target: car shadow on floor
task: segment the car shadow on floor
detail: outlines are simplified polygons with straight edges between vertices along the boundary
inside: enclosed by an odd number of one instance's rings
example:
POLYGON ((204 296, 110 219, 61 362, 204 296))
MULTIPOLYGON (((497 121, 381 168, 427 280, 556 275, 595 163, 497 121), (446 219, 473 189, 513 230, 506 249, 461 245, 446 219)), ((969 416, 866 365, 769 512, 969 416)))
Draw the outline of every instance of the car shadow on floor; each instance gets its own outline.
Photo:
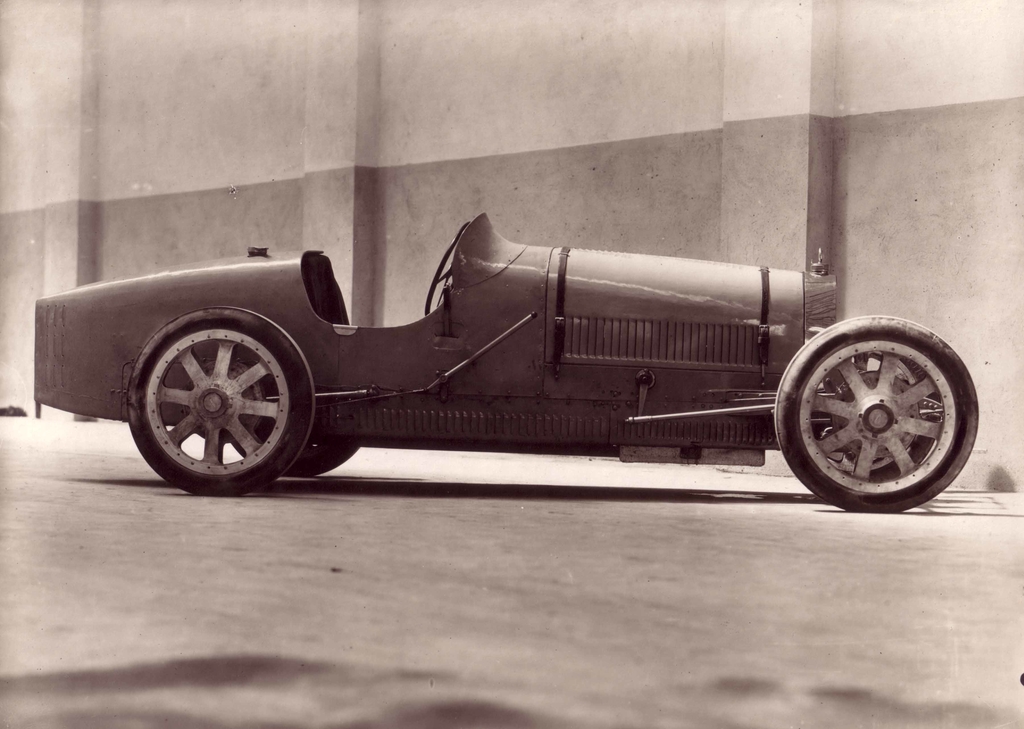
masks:
MULTIPOLYGON (((603 487, 567 485, 458 483, 417 481, 408 479, 350 478, 325 476, 305 479, 280 479, 264 491, 248 495, 243 498, 290 498, 345 497, 450 499, 478 499, 592 501, 688 503, 746 503, 809 504, 822 502, 810 493, 764 492, 758 491, 686 489, 635 487, 603 487)), ((187 495, 159 479, 117 479, 71 478, 66 480, 78 483, 172 490, 172 494, 187 495)))
MULTIPOLYGON (((840 514, 849 513, 826 503, 811 493, 714 489, 630 487, 599 487, 580 485, 502 484, 421 482, 409 480, 362 479, 322 476, 308 479, 281 479, 256 497, 299 497, 308 498, 342 496, 375 497, 532 500, 549 501, 590 501, 725 504, 761 503, 780 504, 816 504, 820 510, 840 514)), ((987 492, 954 491, 944 493, 922 506, 901 514, 919 516, 984 516, 1024 518, 1024 515, 1009 513, 987 492)))
MULTIPOLYGON (((315 478, 281 479, 262 492, 250 494, 242 498, 277 498, 328 499, 362 497, 375 498, 469 499, 496 499, 530 501, 574 501, 654 503, 747 504, 754 503, 818 505, 818 511, 839 514, 847 513, 822 501, 811 493, 717 489, 576 486, 572 485, 464 483, 426 481, 410 479, 364 478, 321 476, 315 478)), ((989 491, 954 491, 945 493, 923 506, 901 513, 910 516, 964 516, 1024 518, 1024 514, 1009 513, 989 491)), ((144 479, 106 479, 81 477, 64 479, 74 483, 166 490, 168 496, 188 498, 186 493, 156 477, 144 479)))
POLYGON ((685 488, 616 487, 576 485, 425 482, 321 477, 314 479, 282 479, 260 495, 265 497, 334 495, 379 497, 422 498, 592 501, 647 502, 746 503, 755 502, 780 503, 821 503, 813 494, 779 492, 734 490, 712 490, 685 488))
POLYGON ((1024 518, 1024 514, 1010 512, 1001 504, 992 491, 959 491, 945 492, 935 499, 905 513, 911 516, 925 517, 946 516, 974 516, 1012 518, 1024 518))

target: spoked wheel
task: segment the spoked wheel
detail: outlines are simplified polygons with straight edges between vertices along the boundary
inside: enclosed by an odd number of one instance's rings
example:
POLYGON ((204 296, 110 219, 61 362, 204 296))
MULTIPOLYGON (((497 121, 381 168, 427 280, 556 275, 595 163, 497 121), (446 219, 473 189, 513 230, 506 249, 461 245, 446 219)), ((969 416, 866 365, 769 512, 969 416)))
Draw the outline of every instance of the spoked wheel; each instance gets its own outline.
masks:
POLYGON ((317 476, 329 472, 349 460, 358 450, 358 445, 353 444, 349 439, 338 437, 326 436, 318 437, 315 432, 310 438, 301 454, 287 470, 283 476, 290 477, 307 478, 317 476))
POLYGON ((313 389, 307 364, 288 335, 272 323, 248 312, 224 309, 195 312, 174 323, 169 331, 160 333, 140 359, 130 385, 129 421, 136 444, 151 467, 166 480, 187 491, 201 495, 236 496, 265 486, 284 472, 300 453, 311 430, 313 411, 313 389))
POLYGON ((855 511, 894 512, 908 509, 930 500, 950 484, 968 460, 976 435, 978 420, 977 400, 972 380, 961 360, 945 342, 928 330, 910 322, 887 317, 866 317, 842 322, 809 341, 789 365, 781 381, 776 408, 776 429, 782 453, 798 478, 815 494, 837 507, 855 511))

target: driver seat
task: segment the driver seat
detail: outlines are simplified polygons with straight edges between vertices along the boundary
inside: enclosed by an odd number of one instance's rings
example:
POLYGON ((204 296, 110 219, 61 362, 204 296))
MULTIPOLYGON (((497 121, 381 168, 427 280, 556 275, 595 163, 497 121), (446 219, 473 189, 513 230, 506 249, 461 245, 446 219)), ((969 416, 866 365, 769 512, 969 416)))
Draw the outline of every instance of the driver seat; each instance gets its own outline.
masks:
POLYGON ((308 251, 303 254, 301 262, 301 275, 310 305, 318 317, 332 324, 350 325, 346 307, 329 258, 319 251, 308 251))

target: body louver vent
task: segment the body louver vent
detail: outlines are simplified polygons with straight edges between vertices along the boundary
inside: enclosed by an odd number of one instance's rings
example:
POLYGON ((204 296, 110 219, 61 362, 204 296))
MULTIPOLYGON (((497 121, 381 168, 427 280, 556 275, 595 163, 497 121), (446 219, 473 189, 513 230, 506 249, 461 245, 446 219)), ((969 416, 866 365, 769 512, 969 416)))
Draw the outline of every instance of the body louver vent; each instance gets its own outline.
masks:
POLYGON ((757 325, 732 325, 586 317, 568 317, 566 327, 565 360, 609 360, 639 362, 657 362, 758 368, 757 325))

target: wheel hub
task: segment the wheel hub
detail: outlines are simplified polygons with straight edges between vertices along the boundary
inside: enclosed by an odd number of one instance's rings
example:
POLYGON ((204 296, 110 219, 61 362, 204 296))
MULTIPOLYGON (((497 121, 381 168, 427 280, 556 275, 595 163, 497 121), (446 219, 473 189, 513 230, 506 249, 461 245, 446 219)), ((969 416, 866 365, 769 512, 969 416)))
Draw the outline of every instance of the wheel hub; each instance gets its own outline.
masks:
POLYGON ((208 418, 214 418, 220 416, 227 410, 230 403, 230 397, 223 391, 218 388, 208 388, 199 395, 198 402, 198 409, 201 414, 208 418))
POLYGON ((866 408, 861 415, 861 421, 867 431, 875 435, 883 434, 892 427, 896 420, 893 411, 883 402, 877 402, 866 408))

